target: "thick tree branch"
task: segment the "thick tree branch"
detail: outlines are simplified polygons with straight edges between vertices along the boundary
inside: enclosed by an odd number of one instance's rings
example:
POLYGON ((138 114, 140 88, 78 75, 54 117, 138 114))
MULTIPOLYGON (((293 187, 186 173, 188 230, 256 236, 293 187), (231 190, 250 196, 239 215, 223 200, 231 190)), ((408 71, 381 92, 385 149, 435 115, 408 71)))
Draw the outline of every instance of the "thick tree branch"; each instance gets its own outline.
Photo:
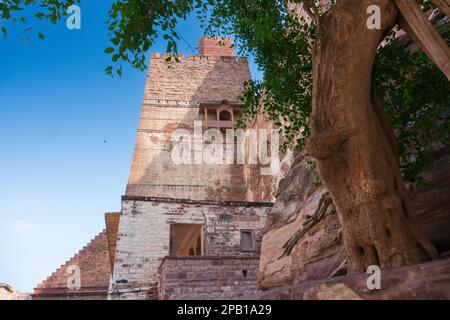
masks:
POLYGON ((306 0, 304 1, 303 2, 304 8, 307 13, 308 11, 310 15, 311 13, 318 27, 320 23, 320 13, 316 5, 314 0, 306 0))
POLYGON ((445 41, 436 30, 431 23, 425 16, 422 10, 415 0, 394 0, 400 13, 399 22, 400 26, 430 59, 446 76, 450 81, 450 49, 445 41))
POLYGON ((448 17, 450 17, 450 0, 430 0, 440 11, 448 17))

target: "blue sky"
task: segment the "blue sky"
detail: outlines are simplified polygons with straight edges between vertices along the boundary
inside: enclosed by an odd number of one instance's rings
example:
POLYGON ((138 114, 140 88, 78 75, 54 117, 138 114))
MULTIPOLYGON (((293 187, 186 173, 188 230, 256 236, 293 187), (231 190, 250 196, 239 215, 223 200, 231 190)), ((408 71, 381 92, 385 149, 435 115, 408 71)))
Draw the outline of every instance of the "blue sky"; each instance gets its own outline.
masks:
MULTIPOLYGON (((80 249, 104 228, 104 212, 120 210, 120 197, 124 192, 130 167, 146 73, 124 66, 123 77, 111 78, 104 74, 104 68, 109 65, 110 56, 102 52, 109 45, 105 23, 111 0, 101 1, 82 1, 81 8, 81 30, 68 30, 63 22, 55 26, 44 27, 45 41, 34 37, 27 41, 22 39, 23 33, 11 26, 7 39, 0 38, 0 282, 5 282, 22 291, 29 292, 80 249)), ((178 25, 178 32, 195 48, 202 33, 193 16, 178 25)), ((180 41, 179 51, 187 54, 192 53, 185 41, 180 41)), ((162 40, 149 51, 165 52, 165 45, 162 40)), ((251 62, 252 75, 258 79, 262 75, 251 62)))

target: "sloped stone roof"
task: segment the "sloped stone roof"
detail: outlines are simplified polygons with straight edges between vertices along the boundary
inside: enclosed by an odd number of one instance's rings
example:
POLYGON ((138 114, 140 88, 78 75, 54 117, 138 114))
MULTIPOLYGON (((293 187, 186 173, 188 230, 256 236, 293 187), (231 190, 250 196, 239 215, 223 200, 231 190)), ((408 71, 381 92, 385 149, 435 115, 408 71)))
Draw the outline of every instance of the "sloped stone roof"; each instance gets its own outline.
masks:
POLYGON ((106 230, 104 230, 99 234, 60 267, 45 280, 34 289, 34 297, 42 295, 53 295, 88 292, 104 292, 106 295, 109 284, 110 272, 109 251, 106 230), (81 275, 81 290, 69 290, 67 287, 67 277, 71 275, 67 273, 67 268, 72 265, 79 266, 81 275))

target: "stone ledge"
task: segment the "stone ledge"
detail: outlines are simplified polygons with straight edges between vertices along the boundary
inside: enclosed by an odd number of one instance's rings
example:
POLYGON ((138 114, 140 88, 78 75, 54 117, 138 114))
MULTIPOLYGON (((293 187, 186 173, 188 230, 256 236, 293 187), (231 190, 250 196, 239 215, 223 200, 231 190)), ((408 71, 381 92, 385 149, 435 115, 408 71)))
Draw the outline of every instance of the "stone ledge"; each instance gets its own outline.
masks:
POLYGON ((34 300, 60 299, 70 299, 71 297, 74 299, 92 299, 96 300, 101 299, 107 299, 108 291, 108 287, 85 287, 78 290, 68 290, 65 286, 60 288, 54 288, 34 289, 34 293, 31 295, 31 299, 34 300))
POLYGON ((248 63, 247 58, 243 57, 238 57, 230 55, 213 55, 191 54, 186 56, 182 54, 175 55, 171 53, 164 53, 152 52, 151 55, 151 60, 163 60, 168 63, 170 63, 165 60, 169 57, 171 57, 174 59, 177 57, 179 61, 179 63, 189 61, 211 61, 215 62, 216 61, 220 61, 239 64, 240 63, 248 63))
POLYGON ((203 200, 181 199, 170 198, 156 197, 136 196, 132 196, 122 195, 122 201, 137 201, 152 202, 175 203, 193 204, 210 205, 236 206, 249 207, 272 207, 275 203, 263 202, 236 201, 212 200, 203 200))
MULTIPOLYGON (((259 260, 259 256, 244 256, 246 255, 240 256, 206 256, 208 255, 200 256, 183 256, 167 255, 169 256, 165 256, 162 260, 162 264, 167 260, 251 260, 249 259, 255 260, 259 260)), ((256 250, 254 254, 258 253, 256 250)))

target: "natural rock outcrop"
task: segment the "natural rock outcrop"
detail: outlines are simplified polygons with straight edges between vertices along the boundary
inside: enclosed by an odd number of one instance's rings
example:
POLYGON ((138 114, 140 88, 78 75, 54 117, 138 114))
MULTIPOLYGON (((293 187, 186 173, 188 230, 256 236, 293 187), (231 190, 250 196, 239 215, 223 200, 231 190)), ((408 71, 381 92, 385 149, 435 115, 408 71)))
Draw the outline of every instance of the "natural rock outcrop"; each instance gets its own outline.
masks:
POLYGON ((271 290, 251 297, 252 299, 265 300, 376 300, 388 300, 450 299, 450 259, 439 260, 417 265, 381 271, 381 289, 368 289, 367 280, 370 275, 364 273, 356 274, 329 279, 308 282, 271 290))
POLYGON ((432 167, 424 172, 421 176, 426 180, 427 186, 419 188, 411 188, 412 198, 413 203, 420 222, 421 227, 425 233, 441 253, 450 250, 450 151, 447 149, 442 149, 437 155, 432 167))
MULTIPOLYGON (((289 169, 279 182, 275 205, 270 211, 265 234, 263 238, 258 280, 263 290, 341 275, 346 273, 345 265, 346 261, 345 251, 342 244, 340 225, 332 203, 329 199, 327 191, 320 181, 310 160, 302 154, 296 154, 289 169)), ((436 154, 436 159, 432 166, 421 175, 428 181, 427 187, 409 187, 421 227, 426 235, 442 253, 450 250, 450 152, 444 149, 436 154)))
POLYGON ((260 288, 265 289, 291 284, 295 282, 323 278, 333 273, 342 263, 345 258, 341 243, 340 228, 333 204, 325 187, 322 186, 311 161, 302 154, 297 154, 287 175, 280 180, 276 202, 269 215, 270 219, 267 226, 267 231, 263 238, 259 272, 260 288))

